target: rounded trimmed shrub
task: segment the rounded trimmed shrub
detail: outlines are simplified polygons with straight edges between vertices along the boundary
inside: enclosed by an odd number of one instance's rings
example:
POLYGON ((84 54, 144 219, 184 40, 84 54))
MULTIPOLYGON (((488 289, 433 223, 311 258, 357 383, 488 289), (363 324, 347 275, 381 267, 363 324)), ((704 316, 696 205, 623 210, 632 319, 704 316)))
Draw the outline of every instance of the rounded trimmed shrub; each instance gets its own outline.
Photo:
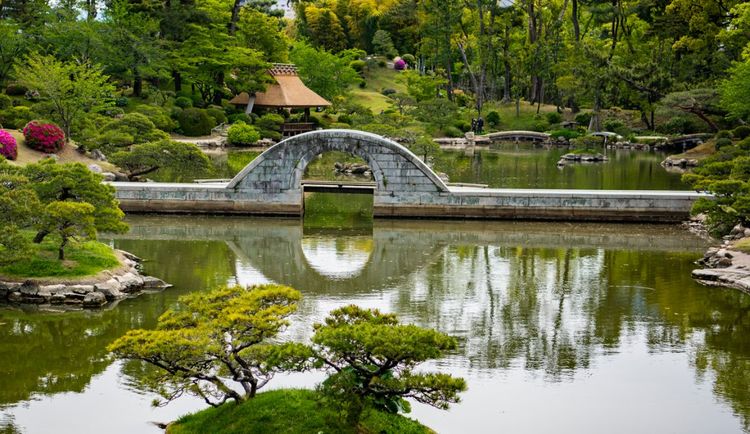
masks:
POLYGON ((414 66, 416 63, 416 58, 411 54, 404 54, 400 57, 406 62, 407 66, 414 66))
POLYGON ((176 98, 174 102, 175 105, 183 109, 189 108, 193 106, 193 102, 190 97, 181 96, 177 98, 176 98))
POLYGON ((232 114, 228 116, 228 123, 233 124, 240 121, 245 123, 249 125, 253 123, 253 121, 252 117, 245 113, 235 113, 237 114, 232 114))
POLYGON ((182 132, 187 136, 200 136, 209 135, 211 131, 216 125, 215 120, 204 110, 191 107, 185 109, 179 113, 178 120, 182 132))
POLYGON ((394 60, 394 69, 398 71, 400 71, 406 69, 406 65, 407 65, 406 61, 399 57, 394 60))
POLYGON ((501 119, 499 113, 496 111, 490 111, 486 116, 486 120, 487 124, 491 126, 496 127, 500 124, 501 119))
POLYGON ((741 140, 746 139, 744 138, 750 137, 750 126, 743 125, 738 127, 733 130, 733 134, 734 138, 741 140))
POLYGON ((214 107, 210 107, 206 109, 207 114, 213 118, 217 124, 227 123, 227 117, 223 109, 214 107))
POLYGON ((453 138, 463 137, 464 136, 463 132, 459 129, 453 126, 448 126, 443 131, 446 137, 453 138))
POLYGON ((582 113, 578 113, 575 117, 575 121, 580 125, 583 126, 588 127, 592 117, 592 113, 588 112, 580 112, 582 113))
POLYGON ((15 160, 17 157, 17 143, 14 137, 9 133, 0 129, 0 156, 4 157, 9 160, 15 160))
POLYGON ((0 94, 0 110, 2 110, 13 107, 12 106, 12 101, 10 97, 6 95, 2 94, 0 94))
POLYGON ((716 140, 715 147, 718 150, 725 147, 733 145, 732 144, 732 140, 728 138, 720 138, 716 140))
POLYGON ((398 92, 394 89, 390 88, 384 88, 381 92, 382 95, 387 96, 392 95, 397 93, 398 92))
POLYGON ((30 108, 26 106, 17 106, 0 112, 0 122, 5 128, 14 129, 20 129, 27 123, 34 118, 30 108))
POLYGON ((350 67, 360 74, 362 74, 367 65, 365 61, 363 60, 354 60, 349 63, 350 67))
POLYGON ((560 113, 554 112, 550 112, 545 115, 545 116, 549 124, 556 124, 561 122, 562 120, 562 116, 560 113))
POLYGON ((733 136, 732 132, 727 130, 721 130, 716 134, 716 138, 718 139, 727 138, 731 139, 733 136))
POLYGON ((251 145, 260 140, 260 133, 256 128, 251 125, 249 125, 242 121, 238 121, 230 126, 227 133, 228 137, 228 142, 233 145, 251 145))
POLYGON ((25 139, 26 146, 32 149, 49 154, 58 152, 64 147, 65 141, 65 135, 62 129, 56 125, 51 123, 44 123, 37 121, 31 121, 23 128, 23 132, 25 139))
POLYGON ((122 96, 115 99, 115 106, 118 107, 125 107, 127 106, 129 102, 129 98, 124 96, 122 96))

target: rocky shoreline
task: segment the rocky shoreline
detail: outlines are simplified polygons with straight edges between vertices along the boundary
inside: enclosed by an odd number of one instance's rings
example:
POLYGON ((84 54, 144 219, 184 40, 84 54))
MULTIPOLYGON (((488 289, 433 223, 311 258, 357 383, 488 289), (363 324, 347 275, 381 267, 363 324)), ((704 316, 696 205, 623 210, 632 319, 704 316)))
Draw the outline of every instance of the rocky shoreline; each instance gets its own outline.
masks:
POLYGON ((0 279, 0 302, 6 302, 12 304, 55 305, 74 309, 81 308, 100 308, 110 303, 148 291, 159 291, 172 286, 157 278, 143 275, 139 270, 142 260, 134 255, 121 250, 115 250, 123 266, 113 270, 106 270, 96 276, 62 282, 43 279, 26 279, 22 281, 5 278, 0 279))
POLYGON ((691 274, 694 279, 704 285, 734 288, 750 294, 750 255, 733 248, 732 242, 745 238, 750 237, 750 229, 737 225, 725 239, 721 246, 709 248, 702 259, 696 262, 706 268, 693 270, 691 274))

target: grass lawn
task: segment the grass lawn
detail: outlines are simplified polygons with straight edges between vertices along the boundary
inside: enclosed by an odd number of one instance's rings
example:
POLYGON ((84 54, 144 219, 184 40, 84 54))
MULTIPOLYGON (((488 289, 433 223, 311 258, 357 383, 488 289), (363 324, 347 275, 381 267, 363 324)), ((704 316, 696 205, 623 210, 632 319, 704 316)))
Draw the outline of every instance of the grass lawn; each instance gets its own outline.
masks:
POLYGON ((282 389, 258 394, 256 397, 239 405, 229 403, 217 408, 210 408, 197 413, 182 417, 167 429, 167 434, 215 433, 230 434, 264 434, 268 433, 281 434, 285 433, 294 434, 302 433, 341 434, 422 434, 434 432, 417 422, 400 415, 371 412, 366 416, 358 428, 347 427, 340 422, 336 412, 320 404, 317 393, 311 390, 297 389, 282 389))
MULTIPOLYGON (((120 263, 113 250, 105 244, 95 241, 76 242, 71 240, 65 250, 66 261, 58 261, 59 238, 50 234, 39 246, 36 253, 32 259, 0 267, 0 276, 15 278, 60 278, 92 276, 102 271, 119 267, 120 263)), ((36 232, 30 231, 23 231, 24 236, 32 240, 36 232)))
POLYGON ((691 159, 700 160, 712 155, 716 152, 715 143, 715 139, 710 139, 705 142, 683 153, 672 155, 668 158, 674 159, 691 159))
POLYGON ((750 238, 743 238, 732 245, 735 249, 744 253, 750 254, 750 238))

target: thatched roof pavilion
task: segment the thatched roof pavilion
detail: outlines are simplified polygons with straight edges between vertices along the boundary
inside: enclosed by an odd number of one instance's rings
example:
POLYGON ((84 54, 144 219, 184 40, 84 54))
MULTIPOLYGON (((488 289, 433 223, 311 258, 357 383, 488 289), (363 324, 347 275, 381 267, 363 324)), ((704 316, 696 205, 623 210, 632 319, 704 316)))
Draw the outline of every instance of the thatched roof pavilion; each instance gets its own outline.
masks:
POLYGON ((331 103, 307 87, 301 80, 294 65, 286 64, 275 64, 267 72, 274 78, 275 83, 269 84, 264 92, 258 92, 253 95, 243 92, 235 96, 230 103, 240 107, 245 107, 245 113, 251 113, 254 107, 277 109, 288 109, 303 108, 305 112, 305 123, 286 123, 282 128, 283 136, 288 137, 302 132, 311 131, 314 127, 313 123, 308 123, 310 112, 310 108, 331 106, 331 103))

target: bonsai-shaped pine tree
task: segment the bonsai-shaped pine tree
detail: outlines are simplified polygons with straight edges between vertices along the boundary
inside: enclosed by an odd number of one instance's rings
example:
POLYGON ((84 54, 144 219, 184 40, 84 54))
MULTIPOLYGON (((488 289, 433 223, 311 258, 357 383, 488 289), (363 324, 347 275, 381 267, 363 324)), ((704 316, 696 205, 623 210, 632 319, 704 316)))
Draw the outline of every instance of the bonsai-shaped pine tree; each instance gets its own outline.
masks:
POLYGON ((91 204, 83 202, 56 201, 46 205, 41 228, 49 233, 53 233, 59 236, 61 241, 58 250, 58 259, 62 261, 66 258, 64 250, 70 240, 80 238, 95 239, 97 235, 94 216, 95 210, 91 204))
POLYGON ((414 368, 422 362, 440 357, 447 351, 455 349, 457 344, 455 339, 442 333, 412 325, 400 324, 394 315, 351 305, 332 311, 324 324, 316 324, 313 338, 314 350, 319 361, 335 371, 319 388, 322 393, 344 410, 349 426, 357 426, 364 410, 371 408, 392 413, 400 411, 408 412, 410 408, 404 397, 442 409, 447 409, 449 404, 459 401, 458 393, 467 389, 465 381, 447 374, 415 372, 414 368))
POLYGON ((159 393, 165 400, 154 404, 165 404, 185 393, 198 395, 213 407, 231 400, 238 403, 254 397, 257 391, 269 382, 276 372, 306 365, 311 355, 309 346, 294 343, 280 344, 271 341, 288 325, 287 319, 297 308, 300 292, 285 286, 268 284, 245 288, 240 286, 224 287, 180 297, 181 306, 177 309, 169 310, 160 317, 155 330, 132 330, 109 346, 109 350, 121 358, 140 360, 159 368, 156 373, 141 380, 141 387, 159 393), (240 392, 232 387, 233 383, 242 387, 240 392))

